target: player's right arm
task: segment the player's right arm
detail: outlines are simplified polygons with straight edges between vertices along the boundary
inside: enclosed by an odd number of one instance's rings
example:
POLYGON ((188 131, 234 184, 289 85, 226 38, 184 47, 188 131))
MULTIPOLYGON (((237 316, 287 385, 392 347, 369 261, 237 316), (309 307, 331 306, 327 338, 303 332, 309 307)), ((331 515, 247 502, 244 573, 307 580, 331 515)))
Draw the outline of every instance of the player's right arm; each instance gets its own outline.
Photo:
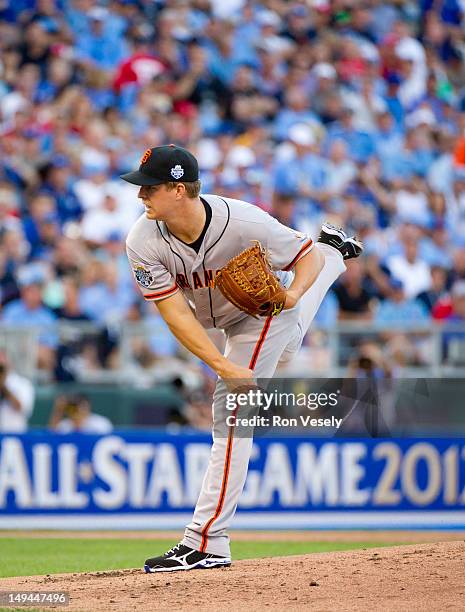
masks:
POLYGON ((182 293, 180 291, 165 299, 158 300, 156 306, 172 333, 183 346, 213 369, 224 381, 247 381, 253 379, 253 374, 251 370, 238 365, 225 358, 210 339, 206 331, 196 318, 189 307, 182 293))

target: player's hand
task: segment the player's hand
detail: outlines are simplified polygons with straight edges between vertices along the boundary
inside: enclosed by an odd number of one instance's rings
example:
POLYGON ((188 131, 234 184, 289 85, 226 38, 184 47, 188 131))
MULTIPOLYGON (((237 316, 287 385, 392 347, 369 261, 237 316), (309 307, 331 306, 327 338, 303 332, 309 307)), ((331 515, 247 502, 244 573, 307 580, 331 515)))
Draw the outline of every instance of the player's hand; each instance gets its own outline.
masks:
POLYGON ((252 370, 238 365, 226 359, 224 364, 218 372, 218 375, 223 379, 229 391, 233 391, 239 387, 241 387, 255 384, 254 375, 252 370))

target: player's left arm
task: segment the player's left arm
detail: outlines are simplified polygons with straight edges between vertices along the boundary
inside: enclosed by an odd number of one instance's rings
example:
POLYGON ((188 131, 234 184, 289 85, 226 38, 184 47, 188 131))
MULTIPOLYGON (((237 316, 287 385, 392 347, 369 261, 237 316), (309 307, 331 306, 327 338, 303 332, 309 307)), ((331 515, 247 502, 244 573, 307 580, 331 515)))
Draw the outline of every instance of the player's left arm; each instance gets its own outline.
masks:
POLYGON ((293 269, 295 275, 293 280, 286 293, 286 300, 284 309, 289 309, 294 307, 302 296, 315 282, 324 266, 325 261, 323 252, 315 245, 308 253, 298 260, 293 269))

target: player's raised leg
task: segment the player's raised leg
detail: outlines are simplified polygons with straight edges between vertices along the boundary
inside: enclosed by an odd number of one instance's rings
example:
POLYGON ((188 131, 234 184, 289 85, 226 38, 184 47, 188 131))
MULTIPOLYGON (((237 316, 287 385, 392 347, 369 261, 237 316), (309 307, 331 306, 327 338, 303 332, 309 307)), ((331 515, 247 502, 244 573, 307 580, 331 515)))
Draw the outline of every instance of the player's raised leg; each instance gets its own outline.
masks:
POLYGON ((362 243, 354 237, 348 237, 343 230, 325 222, 322 227, 316 246, 323 252, 325 259, 325 264, 317 279, 310 288, 302 297, 299 303, 300 307, 299 327, 300 333, 299 338, 293 338, 288 344, 280 359, 280 366, 289 361, 300 347, 304 337, 308 330, 325 296, 329 289, 337 279, 346 269, 344 261, 359 256, 363 250, 362 243))

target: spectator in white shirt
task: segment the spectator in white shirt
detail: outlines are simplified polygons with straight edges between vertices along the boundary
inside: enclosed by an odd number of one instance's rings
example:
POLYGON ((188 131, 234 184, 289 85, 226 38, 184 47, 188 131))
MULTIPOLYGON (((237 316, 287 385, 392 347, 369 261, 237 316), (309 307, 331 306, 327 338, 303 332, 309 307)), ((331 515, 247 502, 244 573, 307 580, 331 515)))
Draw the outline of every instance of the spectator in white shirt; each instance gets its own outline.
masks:
POLYGON ((418 245, 416 240, 409 237, 408 239, 404 240, 404 253, 400 255, 394 255, 388 258, 386 263, 390 271, 394 278, 402 282, 405 294, 407 298, 414 298, 420 293, 427 290, 431 287, 431 275, 430 266, 423 260, 418 257, 418 245))
POLYGON ((0 433, 23 433, 27 431, 28 420, 32 414, 35 394, 33 385, 30 381, 12 370, 6 355, 4 352, 0 352, 0 433))
POLYGON ((88 210, 85 215, 81 225, 82 236, 86 241, 95 245, 101 245, 108 240, 109 236, 114 233, 118 233, 125 236, 129 230, 128 219, 123 209, 119 207, 116 199, 111 192, 106 192, 101 206, 88 210))

